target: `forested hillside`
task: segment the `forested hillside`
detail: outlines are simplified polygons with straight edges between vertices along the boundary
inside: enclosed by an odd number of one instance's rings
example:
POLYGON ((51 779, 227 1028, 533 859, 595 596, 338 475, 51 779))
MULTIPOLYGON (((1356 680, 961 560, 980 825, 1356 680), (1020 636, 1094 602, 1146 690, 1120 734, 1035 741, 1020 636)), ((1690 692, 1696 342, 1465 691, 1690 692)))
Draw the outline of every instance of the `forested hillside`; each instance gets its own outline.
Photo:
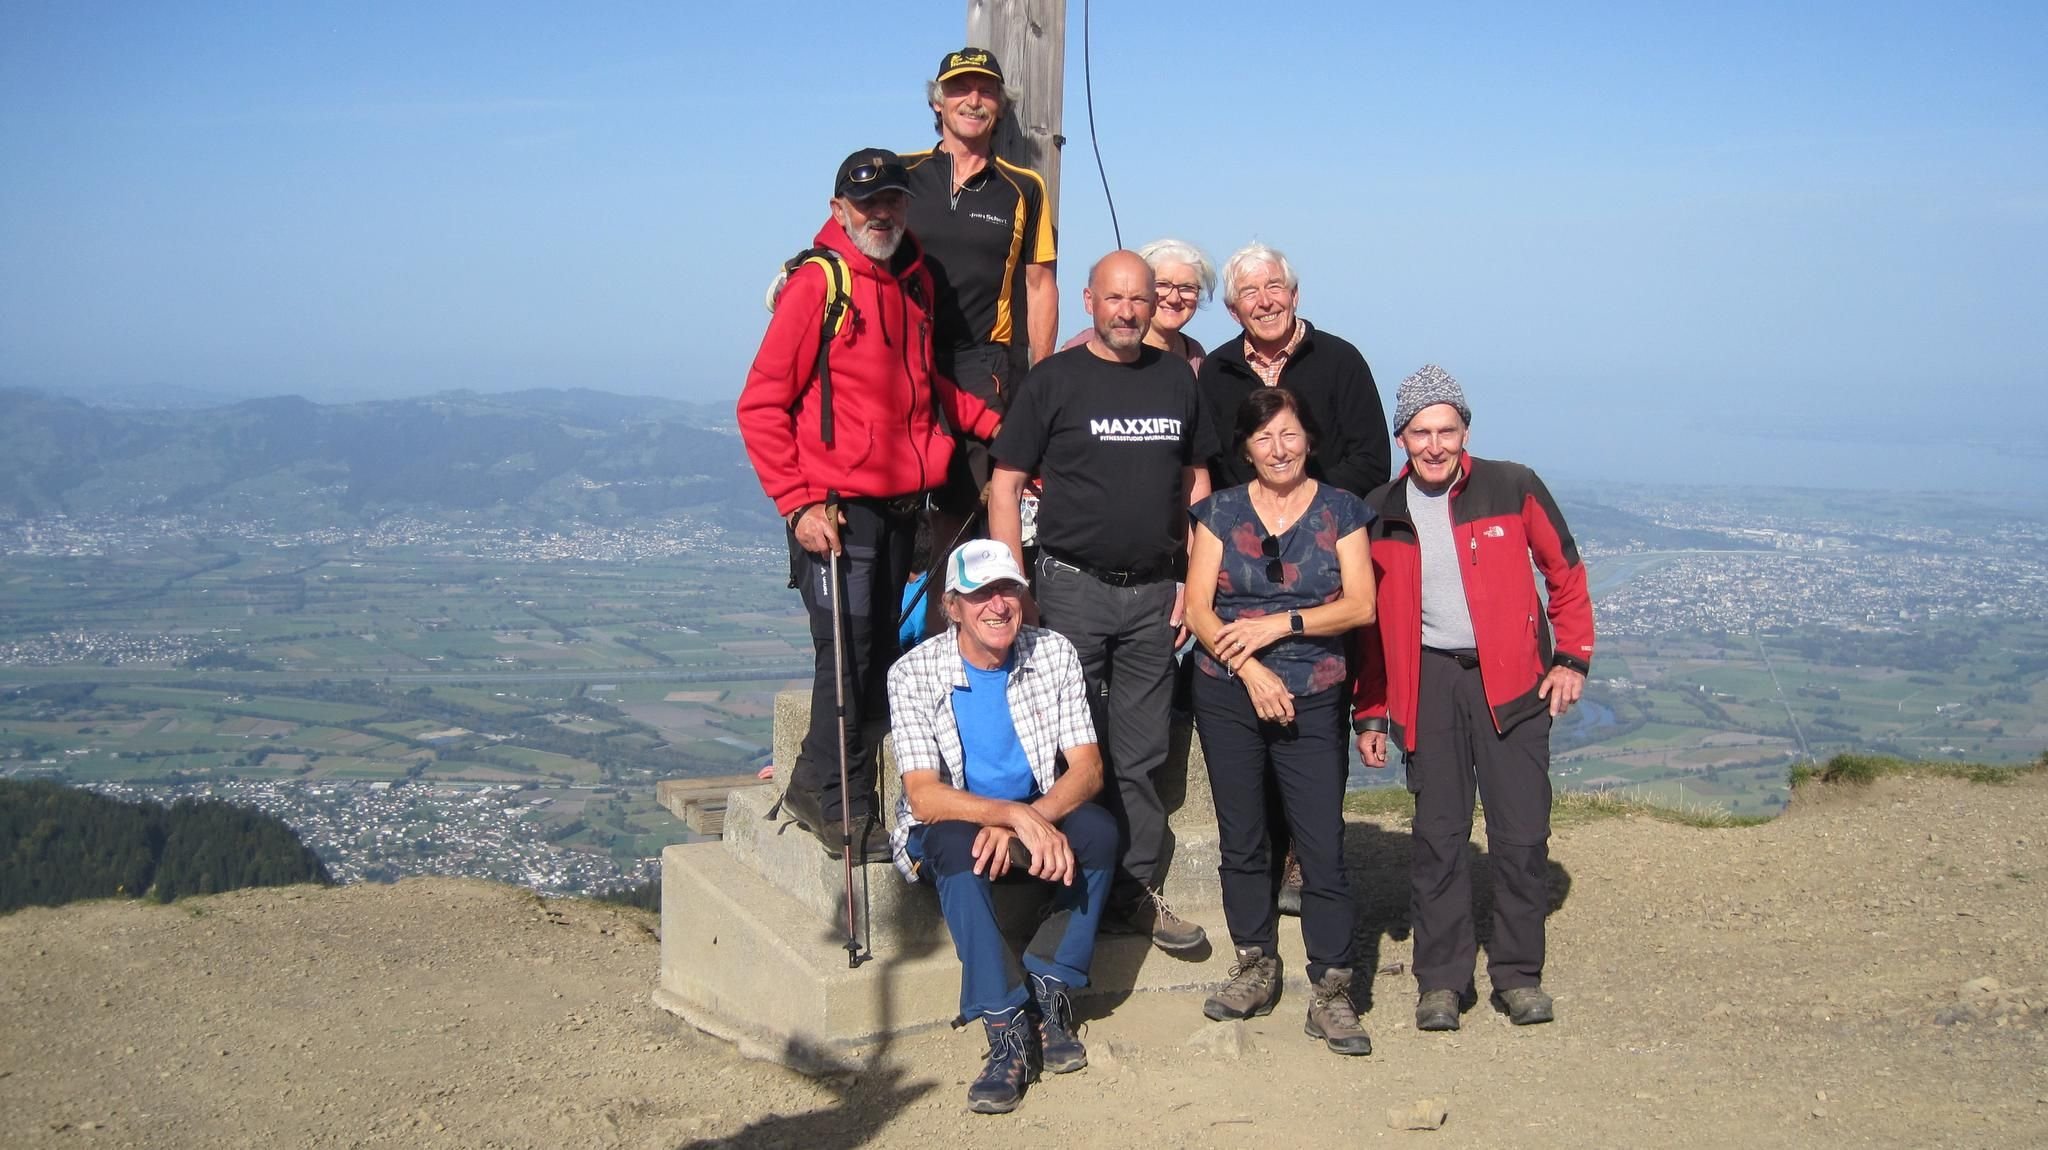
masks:
POLYGON ((182 800, 169 807, 153 803, 130 803, 50 782, 0 780, 0 913, 31 905, 55 906, 81 899, 146 896, 163 903, 188 895, 216 893, 248 887, 331 882, 325 866, 288 826, 271 815, 213 800, 182 800))

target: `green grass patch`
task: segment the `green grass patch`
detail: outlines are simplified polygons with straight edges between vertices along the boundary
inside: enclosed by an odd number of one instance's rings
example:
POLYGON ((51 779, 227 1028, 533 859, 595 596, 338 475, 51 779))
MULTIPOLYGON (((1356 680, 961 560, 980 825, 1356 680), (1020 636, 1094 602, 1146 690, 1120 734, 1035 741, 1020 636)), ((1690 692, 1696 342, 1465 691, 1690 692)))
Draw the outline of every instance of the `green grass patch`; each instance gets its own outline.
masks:
POLYGON ((1346 792, 1343 802, 1344 814, 1365 817, 1385 817, 1412 818, 1415 810, 1414 797, 1404 785, 1366 787, 1346 792))
MULTIPOLYGON (((1574 825, 1606 818, 1636 815, 1699 828, 1724 828, 1760 825, 1770 821, 1769 817, 1735 814, 1721 807, 1705 804, 1663 805, 1607 792, 1557 792, 1552 801, 1552 821, 1554 826, 1574 825)), ((1370 787, 1346 793, 1343 808, 1347 815, 1371 818, 1413 818, 1414 797, 1404 786, 1370 787)))
POLYGON ((1639 816, 1676 824, 1707 829, 1755 826, 1772 821, 1768 816, 1736 814, 1718 805, 1688 803, 1670 806, 1608 792, 1559 792, 1553 797, 1552 820, 1554 826, 1573 825, 1614 817, 1639 816))
POLYGON ((1840 753, 1819 766, 1798 765, 1790 773, 1790 784, 1795 790, 1810 783, 1829 784, 1867 785, 1883 777, 1955 778, 1975 783, 1996 785, 2010 783, 2018 778, 2048 772, 2048 755, 2035 763, 2016 766, 1918 761, 1885 756, 1840 753))

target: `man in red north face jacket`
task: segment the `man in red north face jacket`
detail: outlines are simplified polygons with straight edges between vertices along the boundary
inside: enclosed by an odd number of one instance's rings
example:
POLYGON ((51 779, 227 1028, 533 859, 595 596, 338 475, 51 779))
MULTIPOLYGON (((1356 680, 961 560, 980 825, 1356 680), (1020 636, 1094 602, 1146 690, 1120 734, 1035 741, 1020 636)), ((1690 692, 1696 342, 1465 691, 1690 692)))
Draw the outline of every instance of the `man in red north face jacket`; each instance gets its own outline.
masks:
POLYGON ((1370 767, 1385 766, 1390 733, 1407 754, 1408 787, 1415 796, 1411 900, 1419 1031, 1457 1030, 1462 1009, 1474 1003, 1475 929, 1467 852, 1476 790, 1484 802, 1495 899, 1487 962, 1493 1002, 1516 1026, 1551 1021, 1553 1004, 1541 987, 1548 905, 1549 744, 1551 721, 1579 700, 1594 648, 1593 622, 1585 570, 1558 507, 1536 474, 1520 464, 1476 459, 1464 449, 1471 411, 1456 380, 1432 364, 1399 385, 1394 426, 1410 463, 1400 477, 1367 497, 1376 517, 1368 529, 1377 587, 1377 636, 1368 634, 1353 706, 1361 756, 1370 767), (1531 559, 1548 585, 1548 605, 1537 596, 1531 559))
POLYGON ((815 239, 845 269, 846 317, 831 334, 821 379, 820 343, 835 284, 819 261, 807 261, 790 274, 739 398, 737 412, 742 439, 765 491, 788 522, 793 580, 810 615, 816 662, 809 728, 785 788, 784 808, 839 857, 842 810, 854 819, 854 847, 864 858, 887 859, 888 845, 877 818, 874 751, 861 736, 863 721, 886 714, 886 670, 896 655, 896 622, 924 493, 944 480, 955 442, 938 416, 980 439, 994 436, 998 416, 932 368, 932 283, 917 242, 904 228, 909 176, 893 151, 863 148, 839 165, 829 219, 815 239), (833 611, 844 629, 847 785, 841 794, 833 611), (840 567, 842 604, 832 603, 832 563, 840 567))

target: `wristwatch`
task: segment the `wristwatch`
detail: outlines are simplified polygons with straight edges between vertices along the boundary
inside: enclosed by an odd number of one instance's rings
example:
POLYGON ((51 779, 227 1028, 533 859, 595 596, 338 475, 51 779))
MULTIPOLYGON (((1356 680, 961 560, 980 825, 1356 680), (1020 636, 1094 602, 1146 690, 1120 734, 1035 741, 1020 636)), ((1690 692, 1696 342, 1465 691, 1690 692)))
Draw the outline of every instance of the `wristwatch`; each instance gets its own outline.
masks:
POLYGON ((1305 635, 1305 626, 1303 618, 1299 610, 1290 610, 1288 614, 1291 632, 1295 635, 1305 635))

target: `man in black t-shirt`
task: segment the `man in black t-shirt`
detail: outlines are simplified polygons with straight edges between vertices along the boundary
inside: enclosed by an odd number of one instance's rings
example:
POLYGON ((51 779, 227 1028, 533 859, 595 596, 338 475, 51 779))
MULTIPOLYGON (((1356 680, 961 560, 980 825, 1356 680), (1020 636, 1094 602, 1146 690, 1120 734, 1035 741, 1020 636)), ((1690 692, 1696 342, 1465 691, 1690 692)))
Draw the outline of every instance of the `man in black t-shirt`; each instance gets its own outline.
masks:
POLYGON ((1096 264, 1083 299, 1095 327, 1088 343, 1041 361, 1015 396, 992 450, 997 462, 989 500, 990 533, 1023 559, 1019 498, 1030 474, 1042 477, 1036 592, 1044 624, 1072 641, 1080 657, 1113 783, 1101 795, 1119 822, 1125 846, 1104 930, 1149 931, 1156 946, 1172 951, 1196 949, 1207 940, 1201 927, 1176 916, 1157 892, 1167 859, 1166 814, 1152 774, 1166 761, 1174 650, 1182 634, 1180 578, 1184 572, 1188 506, 1210 492, 1204 462, 1218 451, 1206 411, 1187 362, 1144 345, 1156 305, 1153 271, 1137 254, 1119 250, 1096 264))

